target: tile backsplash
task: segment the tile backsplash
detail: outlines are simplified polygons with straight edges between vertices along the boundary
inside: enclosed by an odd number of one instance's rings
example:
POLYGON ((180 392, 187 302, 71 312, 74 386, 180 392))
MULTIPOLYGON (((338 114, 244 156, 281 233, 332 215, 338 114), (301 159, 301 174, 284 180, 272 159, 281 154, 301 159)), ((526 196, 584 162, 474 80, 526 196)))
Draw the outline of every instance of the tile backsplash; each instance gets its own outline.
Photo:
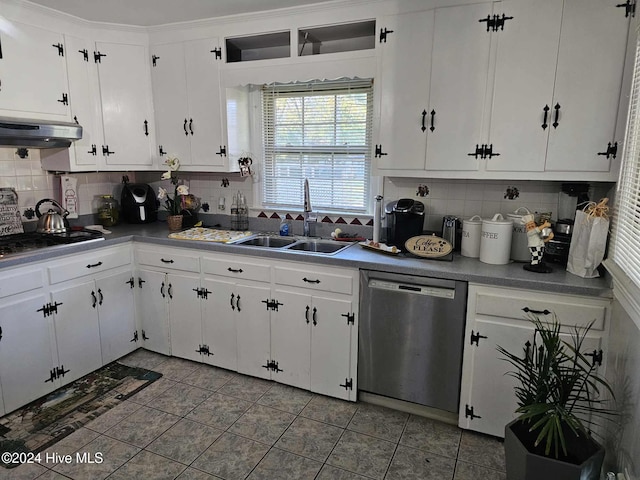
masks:
MULTIPOLYGON (((441 228, 443 215, 454 215, 464 219, 477 214, 486 219, 497 213, 505 214, 510 213, 523 206, 534 212, 551 212, 553 220, 557 219, 559 193, 563 182, 525 181, 430 179, 386 177, 384 181, 384 203, 403 198, 412 198, 425 203, 425 230, 437 230, 441 228), (418 195, 418 190, 423 190, 425 185, 429 193, 423 197, 418 195), (513 193, 516 189, 518 197, 512 199, 508 199, 508 193, 513 193)), ((590 185, 589 198, 597 200, 605 196, 615 184, 609 183, 592 183, 590 185)))
MULTIPOLYGON (((60 176, 46 171, 42 170, 40 160, 40 151, 36 149, 28 149, 28 157, 23 159, 18 156, 15 148, 0 148, 0 187, 14 187, 18 194, 18 202, 21 213, 30 208, 34 208, 38 201, 45 198, 52 198, 60 202, 60 176)), ((70 174, 78 179, 78 210, 80 215, 92 214, 94 209, 95 197, 104 194, 114 194, 119 200, 122 172, 104 172, 102 173, 84 173, 70 174)), ((23 216, 23 222, 29 222, 27 218, 23 216)), ((129 178, 133 181, 132 175, 128 172, 129 178)))

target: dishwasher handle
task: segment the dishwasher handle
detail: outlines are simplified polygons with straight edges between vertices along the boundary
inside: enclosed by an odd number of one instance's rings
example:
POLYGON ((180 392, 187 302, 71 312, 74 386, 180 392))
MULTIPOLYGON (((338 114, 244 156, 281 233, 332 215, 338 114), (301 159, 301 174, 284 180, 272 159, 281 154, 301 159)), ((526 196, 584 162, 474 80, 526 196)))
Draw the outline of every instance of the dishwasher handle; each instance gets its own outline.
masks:
POLYGON ((368 283, 369 288, 380 290, 391 291, 402 293, 420 295, 450 299, 455 299, 455 288, 438 287, 434 286, 403 283, 377 279, 370 279, 368 283))

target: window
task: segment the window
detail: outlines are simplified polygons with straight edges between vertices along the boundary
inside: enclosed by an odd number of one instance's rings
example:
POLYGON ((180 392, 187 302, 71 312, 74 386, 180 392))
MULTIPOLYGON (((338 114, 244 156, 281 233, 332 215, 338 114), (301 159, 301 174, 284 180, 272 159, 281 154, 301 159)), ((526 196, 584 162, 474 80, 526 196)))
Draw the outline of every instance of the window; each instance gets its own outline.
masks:
POLYGON ((371 131, 372 125, 372 80, 345 80, 339 81, 264 85, 262 90, 263 118, 264 170, 262 186, 262 203, 266 208, 301 209, 303 202, 303 187, 305 178, 309 179, 311 202, 314 210, 356 213, 366 213, 370 207, 371 131))
POLYGON ((639 39, 636 55, 624 150, 623 155, 621 172, 616 192, 616 210, 612 224, 613 238, 611 244, 611 257, 618 268, 622 270, 636 286, 640 287, 640 37, 639 39))

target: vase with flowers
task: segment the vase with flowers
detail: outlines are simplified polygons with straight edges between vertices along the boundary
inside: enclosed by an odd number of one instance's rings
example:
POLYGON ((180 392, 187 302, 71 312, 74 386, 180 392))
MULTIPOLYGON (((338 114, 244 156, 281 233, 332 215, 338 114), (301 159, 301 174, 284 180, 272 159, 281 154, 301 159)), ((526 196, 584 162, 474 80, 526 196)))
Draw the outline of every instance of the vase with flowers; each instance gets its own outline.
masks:
POLYGON ((159 187, 157 199, 163 203, 169 214, 167 218, 167 223, 170 231, 176 231, 181 229, 183 217, 182 212, 186 207, 186 197, 189 195, 188 186, 180 182, 177 174, 180 164, 179 159, 175 157, 168 157, 164 162, 169 169, 161 175, 161 180, 169 180, 174 187, 173 198, 164 187, 159 187))

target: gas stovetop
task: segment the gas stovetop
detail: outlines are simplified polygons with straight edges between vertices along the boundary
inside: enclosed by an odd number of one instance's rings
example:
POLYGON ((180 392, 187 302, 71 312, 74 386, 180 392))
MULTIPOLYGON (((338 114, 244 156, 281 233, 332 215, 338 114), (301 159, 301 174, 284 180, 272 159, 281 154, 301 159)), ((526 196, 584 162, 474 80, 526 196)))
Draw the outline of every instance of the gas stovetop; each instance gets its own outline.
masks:
POLYGON ((17 234, 0 237, 0 260, 27 253, 39 249, 88 241, 103 240, 102 232, 86 229, 80 230, 73 230, 67 233, 61 234, 43 234, 34 232, 17 234))

